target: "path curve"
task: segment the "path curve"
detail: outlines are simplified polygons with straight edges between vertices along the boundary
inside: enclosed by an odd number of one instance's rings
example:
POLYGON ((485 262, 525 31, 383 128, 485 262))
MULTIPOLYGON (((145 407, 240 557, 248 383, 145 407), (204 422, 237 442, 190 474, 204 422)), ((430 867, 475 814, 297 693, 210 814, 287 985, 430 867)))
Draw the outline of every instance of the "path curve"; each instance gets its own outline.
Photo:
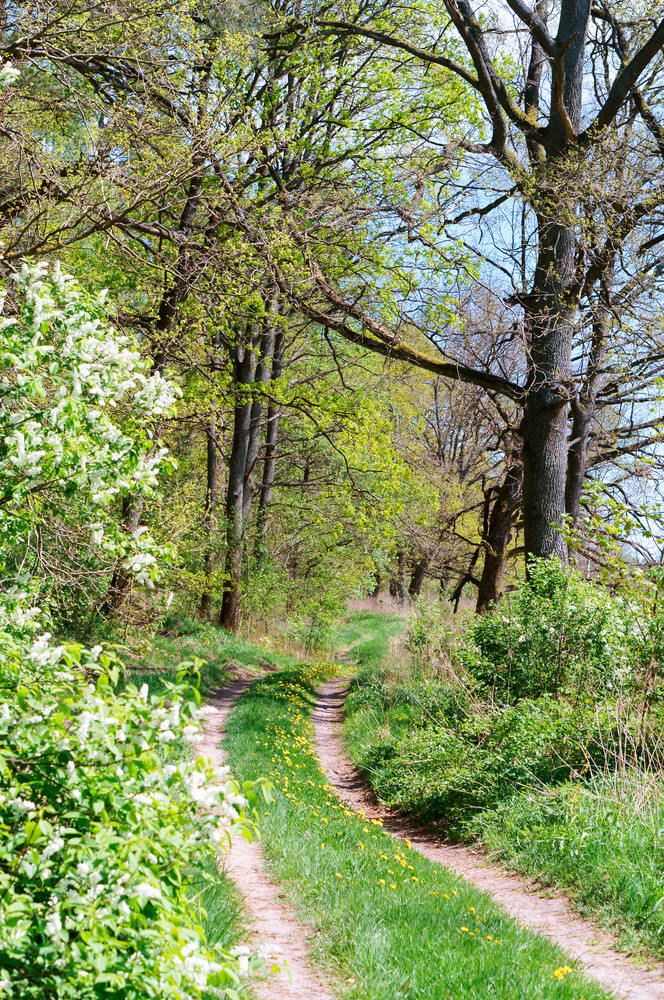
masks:
MULTIPOLYGON (((308 956, 307 941, 314 931, 297 920, 280 887, 271 882, 266 872, 260 841, 247 842, 242 836, 234 838, 230 853, 222 860, 224 869, 238 886, 251 919, 249 945, 254 950, 262 943, 289 961, 292 983, 283 971, 277 976, 271 975, 268 982, 252 981, 254 995, 263 1000, 333 1000, 335 994, 313 974, 308 956)), ((207 700, 211 710, 205 718, 202 741, 197 747, 198 752, 209 757, 219 766, 225 762, 226 754, 219 744, 227 717, 234 701, 250 684, 251 680, 238 680, 216 692, 207 700)))
POLYGON ((411 820, 378 804, 369 785, 356 770, 345 753, 340 730, 349 682, 345 679, 334 679, 320 688, 313 717, 316 749, 329 781, 347 804, 356 810, 362 809, 368 818, 382 818, 384 828, 396 837, 410 840, 414 848, 427 858, 457 872, 460 876, 491 896, 511 916, 554 942, 585 966, 586 971, 605 987, 628 1000, 664 1000, 664 964, 659 963, 648 969, 636 966, 622 953, 615 948, 615 938, 579 917, 565 898, 545 898, 539 895, 536 883, 514 876, 487 862, 483 854, 466 847, 446 844, 411 820))

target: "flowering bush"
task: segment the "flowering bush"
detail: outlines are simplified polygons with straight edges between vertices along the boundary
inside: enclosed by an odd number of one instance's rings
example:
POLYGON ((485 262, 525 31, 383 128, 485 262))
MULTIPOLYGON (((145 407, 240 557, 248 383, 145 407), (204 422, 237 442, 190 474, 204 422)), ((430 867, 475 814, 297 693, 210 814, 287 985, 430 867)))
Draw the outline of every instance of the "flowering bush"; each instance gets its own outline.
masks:
POLYGON ((35 602, 37 592, 46 590, 43 569, 61 572, 66 550, 73 540, 76 580, 87 572, 103 578, 104 568, 119 562, 148 585, 159 571, 156 547, 145 531, 123 532, 109 507, 116 495, 153 496, 168 456, 150 440, 150 426, 176 401, 175 387, 147 370, 134 345, 108 328, 100 302, 89 301, 71 278, 41 265, 18 273, 11 315, 0 320, 0 540, 4 585, 0 592, 0 996, 41 999, 190 1000, 200 997, 237 998, 243 975, 265 964, 242 947, 230 954, 207 945, 190 886, 212 880, 210 862, 238 830, 251 837, 256 788, 247 782, 242 790, 228 772, 188 753, 200 728, 200 696, 182 677, 159 697, 133 687, 117 692, 119 666, 101 649, 55 644, 45 628, 48 616, 35 602))
POLYGON ((612 688, 630 676, 634 665, 634 630, 633 611, 628 603, 594 582, 583 579, 577 571, 552 560, 534 560, 530 565, 530 575, 519 591, 483 617, 478 617, 469 623, 457 655, 469 673, 492 688, 498 698, 511 700, 567 691, 572 688, 583 691, 612 688))
POLYGON ((188 878, 211 879, 205 861, 228 845, 231 834, 240 829, 251 837, 256 788, 248 783, 241 790, 225 768, 216 771, 202 759, 177 759, 167 748, 197 739, 201 711, 186 682, 169 685, 166 695, 148 697, 147 687, 116 693, 117 667, 98 649, 52 648, 42 636, 22 651, 32 674, 11 655, 0 680, 0 996, 47 998, 121 997, 125 1000, 153 995, 163 998, 235 997, 242 972, 261 964, 259 959, 208 948, 187 890, 188 878), (95 684, 83 675, 81 668, 98 672, 95 684))
POLYGON ((92 301, 58 266, 24 265, 13 277, 14 288, 3 295, 5 315, 0 319, 0 483, 0 544, 21 567, 23 575, 40 569, 78 585, 87 573, 97 579, 120 559, 140 583, 151 585, 158 573, 158 549, 144 527, 133 533, 124 532, 109 506, 118 495, 154 496, 160 474, 170 463, 166 450, 150 440, 155 418, 172 410, 179 391, 157 373, 150 374, 134 343, 110 328, 103 310, 103 295, 92 301), (67 573, 75 552, 75 574, 67 573), (26 560, 26 545, 33 557, 26 560))

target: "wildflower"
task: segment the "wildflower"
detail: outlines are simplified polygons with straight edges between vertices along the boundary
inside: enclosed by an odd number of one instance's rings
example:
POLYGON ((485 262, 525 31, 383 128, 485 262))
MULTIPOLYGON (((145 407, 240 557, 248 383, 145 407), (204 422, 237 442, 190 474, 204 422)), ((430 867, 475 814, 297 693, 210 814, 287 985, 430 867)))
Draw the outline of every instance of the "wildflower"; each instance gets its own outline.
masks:
POLYGON ((553 975, 555 977, 561 982, 567 974, 573 972, 573 969, 567 965, 554 970, 553 975))
POLYGON ((132 898, 137 898, 140 906, 150 899, 161 899, 162 897, 161 889, 148 883, 141 883, 136 887, 132 898))
POLYGON ((64 845, 64 840, 60 837, 56 837, 48 843, 41 853, 41 857, 44 861, 60 850, 64 845))

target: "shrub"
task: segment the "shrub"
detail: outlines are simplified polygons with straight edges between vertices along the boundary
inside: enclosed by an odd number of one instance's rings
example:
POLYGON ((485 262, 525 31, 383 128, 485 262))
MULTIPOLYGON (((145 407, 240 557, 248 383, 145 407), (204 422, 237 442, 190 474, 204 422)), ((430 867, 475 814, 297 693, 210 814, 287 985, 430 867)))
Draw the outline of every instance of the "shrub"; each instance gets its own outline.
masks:
POLYGON ((633 629, 629 605, 596 583, 583 579, 575 569, 564 567, 557 559, 531 561, 529 578, 516 593, 486 615, 470 621, 459 649, 459 659, 464 668, 488 687, 499 700, 512 701, 525 697, 535 698, 546 693, 553 694, 612 689, 631 676, 633 669, 633 629))
POLYGON ((89 654, 77 647, 51 647, 44 635, 22 649, 20 640, 7 634, 0 637, 6 657, 0 682, 0 996, 27 998, 98 998, 104 996, 135 1000, 151 995, 180 1000, 206 996, 233 997, 240 980, 240 960, 216 947, 209 947, 188 893, 189 881, 213 883, 209 861, 229 843, 229 835, 240 829, 251 835, 255 789, 247 783, 242 791, 226 770, 216 772, 204 759, 169 753, 169 747, 183 747, 199 730, 197 700, 184 681, 169 685, 165 695, 148 697, 146 687, 115 692, 118 669, 97 648, 89 654), (88 677, 93 669, 97 674, 95 684, 88 677))

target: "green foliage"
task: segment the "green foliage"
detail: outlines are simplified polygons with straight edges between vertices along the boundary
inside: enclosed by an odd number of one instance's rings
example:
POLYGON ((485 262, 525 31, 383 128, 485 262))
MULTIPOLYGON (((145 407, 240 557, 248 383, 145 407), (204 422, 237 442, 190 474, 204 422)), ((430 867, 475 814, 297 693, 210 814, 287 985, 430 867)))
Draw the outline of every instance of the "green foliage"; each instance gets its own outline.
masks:
POLYGON ((430 662, 435 659, 439 660, 448 653, 452 626, 452 612, 450 603, 442 600, 431 602, 424 597, 420 597, 408 617, 408 623, 405 646, 412 654, 426 662, 430 662))
MULTIPOLYGON (((519 789, 564 781, 573 773, 584 772, 604 758, 595 712, 580 713, 565 703, 546 698, 524 700, 502 712, 480 705, 459 718, 459 699, 449 699, 450 718, 417 725, 414 715, 392 706, 387 716, 389 728, 372 729, 366 714, 371 709, 359 707, 362 697, 361 690, 357 697, 358 710, 346 729, 355 762, 370 777, 380 799, 388 804, 406 809, 425 819, 441 821, 449 832, 459 836, 477 813, 514 794, 519 789)), ((444 707, 444 697, 437 700, 437 711, 444 707)))
POLYGON ((161 997, 234 996, 241 980, 239 960, 206 942, 204 932, 189 899, 191 880, 213 884, 209 863, 237 829, 251 834, 256 793, 249 783, 241 790, 226 770, 217 772, 202 759, 180 759, 170 749, 196 737, 198 697, 190 697, 185 681, 166 685, 165 694, 149 696, 146 686, 115 693, 118 671, 98 648, 88 654, 77 647, 52 649, 41 639, 5 662, 0 687, 0 976, 4 995, 24 998, 121 996, 126 1000, 157 991, 161 997), (81 668, 98 675, 93 685, 81 668))
MULTIPOLYGON (((230 680, 233 667, 240 666, 246 670, 258 672, 262 662, 274 663, 279 659, 273 652, 259 647, 221 628, 205 623, 195 623, 185 620, 186 631, 184 635, 159 635, 152 638, 135 631, 114 647, 124 660, 126 679, 138 687, 146 683, 150 693, 162 693, 170 682, 175 680, 181 661, 197 661, 200 681, 199 688, 203 697, 230 680)), ((178 629, 182 619, 173 617, 172 628, 178 629)))
POLYGON ((546 694, 610 690, 631 678, 633 671, 633 609, 622 598, 613 596, 602 586, 582 578, 576 569, 563 567, 559 560, 533 560, 529 566, 529 576, 517 592, 488 613, 469 622, 459 645, 458 662, 471 675, 485 684, 496 698, 509 701, 546 694))
POLYGON ((148 684, 120 686, 120 665, 97 644, 89 651, 73 644, 55 645, 46 628, 47 616, 35 602, 36 592, 50 593, 41 562, 53 556, 52 535, 61 531, 77 576, 104 574, 95 547, 149 586, 159 573, 154 544, 142 530, 132 539, 107 512, 111 501, 120 491, 155 496, 166 453, 152 450, 147 424, 173 404, 173 386, 145 373, 145 366, 126 338, 114 337, 75 284, 56 269, 51 277, 26 267, 18 278, 20 309, 1 325, 4 345, 0 417, 5 432, 0 457, 0 485, 11 504, 0 505, 0 538, 5 539, 2 567, 6 587, 0 597, 0 994, 25 1000, 98 1000, 99 996, 136 1000, 152 994, 173 1000, 216 997, 238 1000, 246 971, 264 969, 264 960, 244 948, 228 952, 205 935, 203 910, 196 900, 202 882, 212 891, 220 882, 211 873, 218 853, 229 847, 232 833, 253 834, 256 791, 249 782, 241 790, 226 768, 218 770, 191 751, 200 734, 200 691, 185 678, 201 664, 189 662, 151 696, 148 684), (116 415, 130 395, 131 411, 120 424, 116 415))

